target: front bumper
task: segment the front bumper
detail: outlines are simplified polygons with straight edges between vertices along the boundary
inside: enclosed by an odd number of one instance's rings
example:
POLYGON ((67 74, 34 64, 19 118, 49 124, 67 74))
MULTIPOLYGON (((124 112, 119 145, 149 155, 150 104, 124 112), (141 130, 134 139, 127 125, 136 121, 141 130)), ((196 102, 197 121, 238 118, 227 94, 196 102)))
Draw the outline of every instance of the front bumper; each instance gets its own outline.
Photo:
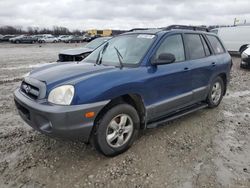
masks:
POLYGON ((94 122, 96 116, 100 111, 109 101, 104 101, 95 103, 79 105, 64 106, 58 105, 52 105, 45 101, 39 100, 36 101, 29 98, 18 89, 14 93, 14 97, 15 103, 19 113, 23 120, 33 128, 49 136, 70 139, 77 139, 82 140, 87 142, 91 133, 94 122), (94 112, 95 116, 91 118, 87 118, 83 115, 88 112, 94 112))

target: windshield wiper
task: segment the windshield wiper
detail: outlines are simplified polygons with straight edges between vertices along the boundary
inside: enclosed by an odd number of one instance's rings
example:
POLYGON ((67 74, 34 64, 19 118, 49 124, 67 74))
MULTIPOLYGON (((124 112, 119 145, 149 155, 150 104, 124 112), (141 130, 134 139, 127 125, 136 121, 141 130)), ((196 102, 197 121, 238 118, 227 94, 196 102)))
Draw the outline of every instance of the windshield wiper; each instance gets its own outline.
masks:
POLYGON ((106 49, 109 44, 110 43, 106 43, 100 51, 99 51, 95 64, 100 65, 102 62, 102 58, 104 53, 106 49))
POLYGON ((123 58, 121 54, 118 49, 114 46, 114 48, 116 51, 120 65, 120 69, 124 68, 123 67, 123 61, 122 60, 123 58))

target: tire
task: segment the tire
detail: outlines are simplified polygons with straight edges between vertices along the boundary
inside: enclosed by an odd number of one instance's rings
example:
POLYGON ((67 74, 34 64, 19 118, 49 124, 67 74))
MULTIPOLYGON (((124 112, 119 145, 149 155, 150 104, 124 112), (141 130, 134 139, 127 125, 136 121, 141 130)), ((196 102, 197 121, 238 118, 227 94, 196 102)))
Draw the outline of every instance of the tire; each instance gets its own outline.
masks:
POLYGON ((107 111, 95 125, 95 129, 92 136, 94 145, 97 150, 103 154, 107 156, 115 156, 124 152, 130 147, 136 138, 138 134, 140 125, 140 120, 137 112, 133 106, 126 104, 118 104, 107 111), (121 119, 124 119, 124 123, 122 123, 121 119))
POLYGON ((18 44, 21 42, 17 40, 15 43, 18 44))
POLYGON ((225 91, 225 86, 223 81, 221 77, 216 77, 218 78, 214 79, 210 87, 209 93, 207 99, 208 107, 211 108, 217 107, 220 103, 223 97, 223 95, 225 91))

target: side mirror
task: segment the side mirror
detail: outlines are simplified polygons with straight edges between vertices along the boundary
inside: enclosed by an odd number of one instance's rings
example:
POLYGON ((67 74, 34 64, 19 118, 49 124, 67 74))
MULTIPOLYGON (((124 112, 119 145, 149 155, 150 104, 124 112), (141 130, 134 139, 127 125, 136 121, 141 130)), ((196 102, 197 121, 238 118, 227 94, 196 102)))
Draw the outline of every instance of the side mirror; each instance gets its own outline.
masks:
POLYGON ((153 59, 153 63, 154 65, 169 64, 175 62, 176 59, 174 55, 170 53, 163 53, 159 55, 158 58, 157 57, 154 61, 153 59))

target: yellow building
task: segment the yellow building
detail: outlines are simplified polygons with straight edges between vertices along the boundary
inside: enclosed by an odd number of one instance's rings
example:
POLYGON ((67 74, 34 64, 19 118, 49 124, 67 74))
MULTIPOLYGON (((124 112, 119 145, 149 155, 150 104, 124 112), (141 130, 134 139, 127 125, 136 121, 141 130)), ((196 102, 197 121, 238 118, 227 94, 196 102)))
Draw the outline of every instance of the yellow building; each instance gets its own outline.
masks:
POLYGON ((93 30, 87 30, 87 33, 92 36, 96 35, 105 36, 111 36, 112 34, 112 30, 111 29, 107 29, 103 30, 91 29, 93 30))

